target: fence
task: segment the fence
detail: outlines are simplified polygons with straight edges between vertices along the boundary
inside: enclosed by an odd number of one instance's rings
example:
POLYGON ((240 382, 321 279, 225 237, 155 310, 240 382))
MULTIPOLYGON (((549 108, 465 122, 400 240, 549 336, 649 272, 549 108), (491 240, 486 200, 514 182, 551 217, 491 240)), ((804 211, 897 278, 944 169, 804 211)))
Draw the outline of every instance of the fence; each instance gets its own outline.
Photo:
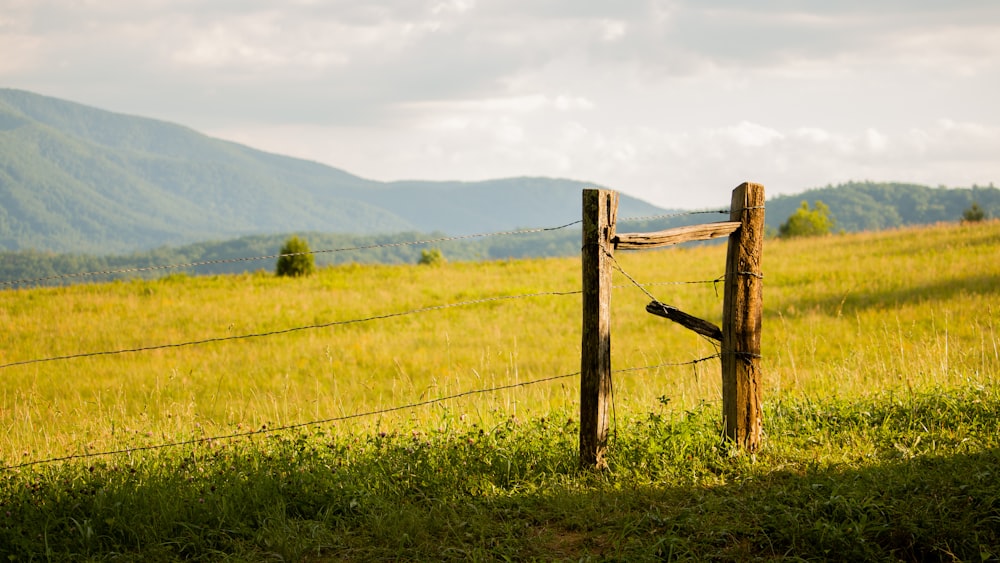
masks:
POLYGON ((755 451, 760 443, 762 431, 759 379, 762 279, 760 261, 764 231, 764 189, 760 184, 744 183, 733 191, 729 221, 684 227, 654 233, 616 234, 618 194, 610 190, 586 189, 583 194, 583 308, 580 399, 580 461, 583 466, 603 468, 608 434, 608 404, 612 387, 610 318, 611 282, 615 250, 659 248, 683 242, 729 236, 725 281, 722 329, 655 300, 646 307, 648 312, 664 317, 721 343, 723 415, 727 438, 746 450, 755 451))
MULTIPOLYGON (((726 276, 725 309, 735 311, 739 319, 725 324, 753 326, 756 321, 757 332, 747 337, 745 329, 721 330, 723 368, 733 363, 731 378, 738 382, 749 377, 755 382, 759 349, 759 262, 743 263, 752 258, 733 252, 735 239, 739 248, 756 243, 758 258, 763 219, 763 190, 752 184, 745 184, 735 191, 732 205, 730 222, 680 228, 651 234, 616 235, 617 194, 604 190, 585 190, 584 195, 584 218, 561 226, 391 243, 362 247, 311 251, 310 254, 355 250, 380 246, 417 245, 486 236, 501 236, 557 230, 583 223, 583 290, 506 295, 424 307, 368 317, 314 324, 258 333, 234 335, 113 350, 102 350, 21 360, 0 364, 0 370, 32 364, 200 345, 225 341, 267 337, 292 332, 374 321, 454 307, 460 307, 495 301, 547 296, 583 294, 584 312, 583 354, 580 372, 557 375, 495 387, 465 391, 442 397, 319 420, 182 441, 55 457, 2 466, 1 470, 75 459, 165 448, 270 433, 407 409, 465 396, 520 387, 577 376, 581 376, 581 460, 586 464, 599 466, 606 446, 608 388, 612 374, 664 367, 695 365, 720 355, 683 362, 610 370, 610 337, 607 326, 614 249, 652 248, 692 240, 703 240, 731 233, 729 265, 726 276), (747 302, 756 303, 757 310, 745 312, 747 302), (758 295, 756 302, 745 298, 754 292, 758 295), (751 283, 733 284, 736 279, 746 279, 751 283), (596 307, 598 314, 588 313, 596 307), (591 323, 597 330, 589 329, 591 323)), ((27 285, 48 280, 190 267, 212 263, 269 259, 287 255, 265 256, 71 274, 41 278, 0 282, 0 287, 27 285)), ((672 318, 681 313, 654 300, 646 310, 672 318)), ((700 213, 727 213, 723 211, 696 211, 621 220, 651 220, 700 213)), ((728 414, 731 402, 724 401, 725 420, 736 420, 728 414)), ((713 283, 719 280, 707 280, 702 282, 667 282, 672 283, 713 283)), ((625 274, 636 285, 652 297, 638 282, 625 274)), ((756 433, 754 439, 759 441, 759 414, 756 433)), ((742 441, 752 449, 756 442, 742 441)), ((755 396, 756 388, 749 390, 755 396)))

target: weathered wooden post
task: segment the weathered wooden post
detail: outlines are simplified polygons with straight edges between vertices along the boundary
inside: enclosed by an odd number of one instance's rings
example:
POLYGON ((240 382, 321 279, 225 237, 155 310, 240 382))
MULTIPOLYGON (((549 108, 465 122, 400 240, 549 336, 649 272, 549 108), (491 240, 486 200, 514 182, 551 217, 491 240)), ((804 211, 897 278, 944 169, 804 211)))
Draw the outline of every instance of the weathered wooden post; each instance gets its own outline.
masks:
POLYGON ((610 305, 613 253, 615 249, 644 249, 659 248, 685 242, 729 236, 725 281, 722 328, 655 300, 645 307, 648 312, 668 319, 721 344, 723 416, 726 438, 743 450, 754 452, 759 448, 762 437, 760 378, 760 358, 762 299, 761 257, 764 234, 764 187, 754 183, 743 183, 733 191, 729 221, 681 227, 657 232, 616 234, 618 195, 614 191, 591 189, 583 192, 583 335, 582 339, 580 461, 583 467, 604 468, 608 426, 608 404, 611 388, 610 335, 610 305))
POLYGON ((743 183, 734 190, 730 210, 730 221, 741 223, 741 227, 730 235, 727 257, 723 311, 722 338, 722 372, 723 414, 726 437, 742 449, 752 453, 760 446, 762 435, 760 360, 762 302, 762 276, 760 263, 764 234, 765 199, 763 186, 752 183, 743 183))
POLYGON ((608 405, 611 389, 610 306, 612 283, 612 255, 619 195, 611 190, 588 189, 583 192, 582 300, 583 323, 581 363, 580 434, 580 462, 582 467, 604 468, 608 429, 608 405))

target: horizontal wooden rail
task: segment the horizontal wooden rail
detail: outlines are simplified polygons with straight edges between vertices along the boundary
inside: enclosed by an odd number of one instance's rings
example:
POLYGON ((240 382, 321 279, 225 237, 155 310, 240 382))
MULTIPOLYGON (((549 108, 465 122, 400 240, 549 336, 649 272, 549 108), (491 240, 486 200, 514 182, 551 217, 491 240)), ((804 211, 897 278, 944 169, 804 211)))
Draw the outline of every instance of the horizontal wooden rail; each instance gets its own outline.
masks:
POLYGON ((612 239, 615 249, 627 250, 632 249, 652 249, 692 241, 705 240, 727 236, 739 229, 742 223, 738 221, 728 221, 680 227, 651 233, 624 233, 618 234, 612 239))
POLYGON ((610 328, 611 273, 615 251, 627 249, 651 249, 691 241, 699 241, 729 236, 721 327, 654 299, 646 307, 646 311, 679 324, 717 343, 722 366, 722 400, 725 437, 741 449, 756 453, 762 439, 760 343, 762 310, 760 258, 764 231, 764 187, 758 184, 744 183, 733 190, 728 221, 687 226, 650 233, 616 233, 618 194, 610 190, 588 189, 583 191, 582 299, 583 313, 580 384, 580 465, 586 468, 605 469, 609 420, 614 408, 608 403, 612 398, 610 328))

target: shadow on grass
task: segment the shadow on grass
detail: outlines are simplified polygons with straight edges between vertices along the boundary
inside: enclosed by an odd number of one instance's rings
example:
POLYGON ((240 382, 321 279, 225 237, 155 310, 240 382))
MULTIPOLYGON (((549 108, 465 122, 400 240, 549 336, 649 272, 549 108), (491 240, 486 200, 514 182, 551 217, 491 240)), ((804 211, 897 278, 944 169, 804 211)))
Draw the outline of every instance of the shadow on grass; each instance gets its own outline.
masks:
POLYGON ((1000 285, 995 276, 981 275, 960 278, 919 285, 912 285, 884 291, 869 291, 861 288, 839 295, 820 298, 791 300, 782 303, 780 307, 806 311, 814 309, 818 309, 830 314, 851 314, 871 309, 885 309, 897 307, 901 305, 919 304, 931 301, 947 300, 962 295, 977 295, 991 297, 1000 294, 1000 285))
MULTIPOLYGON (((776 435, 757 461, 730 455, 718 446, 714 409, 704 409, 672 422, 653 415, 626 425, 612 449, 609 470, 599 474, 576 468, 576 427, 567 417, 501 424, 496 427, 427 434, 417 430, 387 436, 335 437, 322 431, 140 458, 124 457, 90 465, 53 466, 37 472, 7 473, 0 485, 0 552, 14 559, 224 560, 605 560, 893 560, 916 561, 995 560, 1000 551, 1000 448, 984 447, 972 452, 962 440, 918 450, 910 435, 888 436, 872 458, 840 464, 791 434, 776 435)), ((891 405, 874 414, 887 429, 913 413, 920 417, 944 405, 962 412, 964 402, 891 405)), ((811 405, 800 414, 826 425, 828 438, 857 425, 841 412, 831 417, 811 405)), ((996 405, 977 403, 969 418, 987 426, 996 422, 982 416, 996 405)), ((775 416, 806 435, 816 429, 775 416)))
POLYGON ((651 488, 645 492, 649 508, 634 533, 648 548, 643 557, 707 559, 740 561, 778 558, 855 561, 892 560, 915 561, 995 560, 1000 554, 1000 491, 994 483, 1000 472, 1000 453, 996 449, 985 452, 887 462, 866 468, 778 469, 745 480, 714 487, 651 488))

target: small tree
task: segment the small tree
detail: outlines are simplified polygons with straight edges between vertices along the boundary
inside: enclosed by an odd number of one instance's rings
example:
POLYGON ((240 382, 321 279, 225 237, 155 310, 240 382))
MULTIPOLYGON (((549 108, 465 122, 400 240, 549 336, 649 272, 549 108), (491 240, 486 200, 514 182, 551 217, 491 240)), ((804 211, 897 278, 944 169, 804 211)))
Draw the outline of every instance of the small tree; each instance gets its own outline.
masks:
POLYGON ((982 222, 985 218, 985 211, 981 208, 977 202, 973 202, 970 207, 965 210, 962 215, 962 222, 982 222))
POLYGON ((789 238, 807 236, 829 235, 836 221, 831 217, 829 208, 821 201, 815 201, 815 208, 811 209, 807 201, 802 201, 801 206, 779 228, 778 236, 782 238, 789 238))
POLYGON ((313 254, 311 254, 308 243, 303 239, 296 236, 291 236, 285 243, 280 252, 276 266, 276 274, 279 276, 290 276, 294 277, 310 275, 315 272, 315 263, 313 254))
POLYGON ((434 266, 443 264, 447 261, 439 248, 433 248, 429 249, 421 250, 421 255, 418 263, 422 265, 427 265, 434 266))

